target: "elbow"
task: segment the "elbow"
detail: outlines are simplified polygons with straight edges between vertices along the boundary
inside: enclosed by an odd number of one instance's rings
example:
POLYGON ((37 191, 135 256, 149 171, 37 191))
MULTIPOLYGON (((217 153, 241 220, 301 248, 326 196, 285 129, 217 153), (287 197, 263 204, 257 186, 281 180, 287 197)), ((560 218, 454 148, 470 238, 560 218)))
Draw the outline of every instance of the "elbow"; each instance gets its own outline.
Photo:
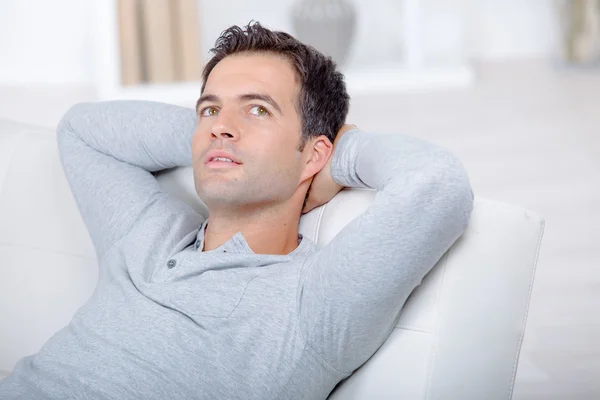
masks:
POLYGON ((82 118, 87 112, 89 108, 90 103, 77 103, 70 107, 62 116, 57 126, 57 134, 61 134, 66 131, 72 130, 73 122, 78 120, 82 118))
POLYGON ((431 176, 434 189, 438 202, 443 210, 446 210, 446 217, 454 221, 461 233, 466 229, 469 223, 474 203, 474 194, 467 171, 463 164, 457 156, 446 150, 436 154, 436 158, 431 176))
POLYGON ((68 142, 72 141, 77 134, 78 130, 77 127, 80 122, 84 120, 88 112, 91 103, 77 103, 70 107, 62 116, 57 125, 56 132, 56 138, 59 148, 63 147, 68 142))

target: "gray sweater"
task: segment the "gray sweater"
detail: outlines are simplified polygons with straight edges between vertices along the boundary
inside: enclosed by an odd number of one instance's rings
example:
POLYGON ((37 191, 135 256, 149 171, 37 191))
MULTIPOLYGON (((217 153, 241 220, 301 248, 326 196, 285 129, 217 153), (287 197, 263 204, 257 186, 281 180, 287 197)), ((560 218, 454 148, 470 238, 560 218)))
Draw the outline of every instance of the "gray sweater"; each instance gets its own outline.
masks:
POLYGON ((369 209, 347 226, 323 249, 299 234, 300 246, 288 255, 253 254, 241 231, 216 250, 202 252, 206 220, 185 203, 161 191, 153 172, 180 166, 191 166, 191 141, 196 123, 195 110, 156 102, 134 101, 79 103, 67 112, 58 126, 57 139, 63 168, 96 250, 100 270, 98 284, 91 298, 76 312, 70 324, 53 335, 38 353, 20 359, 11 375, 0 382, 0 399, 120 399, 227 399, 262 400, 325 399, 335 386, 369 359, 393 331, 406 298, 467 227, 474 199, 467 174, 456 156, 430 142, 398 134, 368 134, 354 129, 341 138, 333 156, 332 175, 343 186, 376 189, 378 193, 369 209))

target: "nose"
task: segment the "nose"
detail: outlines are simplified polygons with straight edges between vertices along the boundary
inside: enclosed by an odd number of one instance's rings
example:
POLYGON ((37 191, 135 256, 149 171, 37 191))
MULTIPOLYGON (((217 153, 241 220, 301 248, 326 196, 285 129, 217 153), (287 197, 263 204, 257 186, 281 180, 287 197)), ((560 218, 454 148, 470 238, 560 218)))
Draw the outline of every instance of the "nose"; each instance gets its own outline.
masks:
POLYGON ((218 115, 211 118, 213 122, 211 129, 211 139, 227 139, 235 141, 239 140, 239 129, 237 121, 233 111, 228 111, 223 108, 220 111, 218 115))

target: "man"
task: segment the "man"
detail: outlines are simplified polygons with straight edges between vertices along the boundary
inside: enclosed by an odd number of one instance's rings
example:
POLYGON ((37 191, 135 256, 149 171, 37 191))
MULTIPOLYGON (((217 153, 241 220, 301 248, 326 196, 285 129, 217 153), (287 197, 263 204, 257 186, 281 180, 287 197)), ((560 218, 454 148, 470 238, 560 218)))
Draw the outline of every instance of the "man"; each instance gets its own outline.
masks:
POLYGON ((466 228, 472 208, 473 195, 464 168, 452 153, 425 141, 401 135, 373 135, 344 124, 350 103, 343 79, 330 59, 282 32, 273 32, 256 23, 228 29, 217 41, 214 58, 207 64, 196 110, 156 102, 124 101, 77 104, 66 113, 58 127, 58 144, 65 173, 96 250, 100 269, 98 285, 90 300, 78 310, 70 324, 54 335, 37 354, 20 359, 12 375, 0 383, 0 399, 325 399, 335 386, 370 358, 389 336, 410 293, 466 228), (301 214, 328 201, 345 186, 377 189, 374 203, 322 249, 297 233, 301 214), (193 164, 195 188, 210 212, 207 221, 186 204, 161 191, 153 173, 160 170, 193 164))

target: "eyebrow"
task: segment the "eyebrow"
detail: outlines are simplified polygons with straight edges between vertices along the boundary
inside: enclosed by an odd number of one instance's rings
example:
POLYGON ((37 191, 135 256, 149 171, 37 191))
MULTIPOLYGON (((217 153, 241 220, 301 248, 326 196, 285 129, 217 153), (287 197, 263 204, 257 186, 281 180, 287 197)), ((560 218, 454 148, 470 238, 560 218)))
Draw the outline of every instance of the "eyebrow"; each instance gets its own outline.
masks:
MULTIPOLYGON (((271 105, 279 114, 283 115, 282 111, 280 107, 274 99, 270 96, 266 94, 256 93, 247 93, 242 95, 238 96, 237 101, 239 102, 257 100, 263 101, 271 105)), ((201 96, 197 101, 196 106, 196 113, 198 114, 200 106, 203 102, 219 102, 219 97, 215 95, 210 94, 206 94, 201 96)))

